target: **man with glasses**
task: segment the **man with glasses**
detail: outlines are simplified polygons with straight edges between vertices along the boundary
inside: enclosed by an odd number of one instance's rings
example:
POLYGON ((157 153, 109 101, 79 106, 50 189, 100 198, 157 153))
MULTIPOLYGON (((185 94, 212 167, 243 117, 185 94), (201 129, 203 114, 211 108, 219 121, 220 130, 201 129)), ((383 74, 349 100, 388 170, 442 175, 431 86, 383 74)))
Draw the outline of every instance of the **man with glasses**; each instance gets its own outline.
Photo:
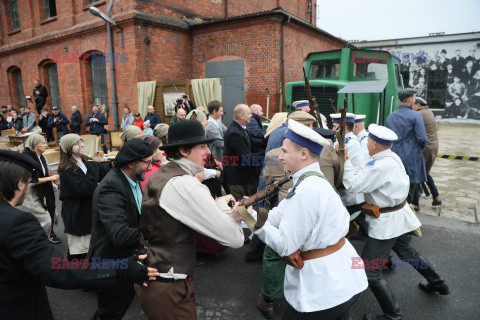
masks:
MULTIPOLYGON (((92 232, 89 252, 87 258, 91 260, 99 258, 108 259, 121 259, 131 256, 139 245, 140 237, 138 229, 142 199, 142 191, 139 182, 145 180, 145 173, 151 169, 152 156, 153 152, 149 144, 141 139, 135 138, 125 143, 115 158, 114 166, 99 184, 94 193, 92 203, 92 232)), ((134 296, 133 281, 119 281, 113 289, 97 291, 98 308, 93 319, 121 319, 126 312, 134 296)))

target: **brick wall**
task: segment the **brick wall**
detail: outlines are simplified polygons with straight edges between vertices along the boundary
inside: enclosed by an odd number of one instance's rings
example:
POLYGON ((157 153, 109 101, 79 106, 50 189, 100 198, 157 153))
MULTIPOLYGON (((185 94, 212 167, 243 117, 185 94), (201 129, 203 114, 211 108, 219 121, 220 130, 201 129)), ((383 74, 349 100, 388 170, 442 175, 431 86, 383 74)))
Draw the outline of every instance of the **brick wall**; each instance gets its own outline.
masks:
MULTIPOLYGON (((245 98, 247 104, 257 103, 265 106, 269 94, 271 111, 278 107, 282 80, 281 63, 281 18, 269 16, 210 25, 190 30, 178 29, 154 23, 134 19, 133 9, 173 16, 185 16, 186 10, 191 17, 197 15, 223 19, 227 8, 228 16, 241 15, 282 6, 290 12, 308 21, 308 0, 253 0, 249 1, 201 0, 197 1, 117 0, 112 11, 113 17, 125 30, 125 49, 121 45, 121 38, 114 26, 114 49, 116 61, 116 83, 119 114, 120 120, 125 105, 130 107, 132 111, 137 111, 137 81, 164 81, 205 77, 205 62, 245 59, 245 98)), ((71 105, 77 105, 85 118, 89 111, 89 106, 92 101, 88 66, 80 60, 91 51, 109 52, 105 23, 88 12, 87 0, 57 1, 57 18, 44 21, 40 6, 43 2, 31 7, 29 0, 18 0, 21 26, 21 32, 8 35, 5 1, 0 0, 0 75, 5 81, 0 81, 0 104, 10 104, 14 102, 7 77, 9 68, 16 67, 21 68, 25 95, 31 95, 34 79, 39 79, 45 83, 46 74, 42 66, 54 59, 58 59, 57 64, 62 111, 69 117, 71 105)), ((335 49, 342 47, 338 43, 291 21, 284 29, 285 78, 287 82, 301 79, 301 68, 303 60, 309 52, 335 49)), ((110 64, 107 60, 107 77, 109 101, 111 104, 110 64)), ((95 4, 102 12, 106 11, 108 1, 100 1, 95 4)))
POLYGON ((280 67, 278 45, 279 29, 278 24, 266 17, 261 20, 231 23, 194 31, 193 50, 193 78, 205 78, 205 63, 215 61, 245 59, 245 98, 248 105, 256 103, 266 105, 267 94, 266 87, 271 94, 270 103, 276 105, 275 93, 278 89, 280 81, 280 75, 278 71, 280 67))
MULTIPOLYGON (((306 21, 310 21, 310 14, 308 11, 308 4, 315 0, 251 0, 247 1, 243 0, 198 0, 194 1, 188 0, 135 0, 135 9, 141 11, 157 14, 179 17, 197 18, 204 19, 219 19, 250 14, 258 12, 267 11, 280 7, 306 21)), ((315 12, 315 6, 311 9, 315 12)), ((316 21, 314 16, 312 21, 316 21)))

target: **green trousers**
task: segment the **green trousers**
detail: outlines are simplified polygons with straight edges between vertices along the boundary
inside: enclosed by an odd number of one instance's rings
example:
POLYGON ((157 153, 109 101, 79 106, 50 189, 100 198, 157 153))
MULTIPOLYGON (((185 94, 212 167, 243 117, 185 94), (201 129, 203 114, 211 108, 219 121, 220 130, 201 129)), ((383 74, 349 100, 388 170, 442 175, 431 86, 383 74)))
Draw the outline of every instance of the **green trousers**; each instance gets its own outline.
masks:
POLYGON ((283 298, 283 293, 284 277, 286 264, 270 247, 266 246, 264 251, 263 258, 263 267, 262 272, 263 276, 263 280, 261 292, 263 295, 269 298, 283 298))

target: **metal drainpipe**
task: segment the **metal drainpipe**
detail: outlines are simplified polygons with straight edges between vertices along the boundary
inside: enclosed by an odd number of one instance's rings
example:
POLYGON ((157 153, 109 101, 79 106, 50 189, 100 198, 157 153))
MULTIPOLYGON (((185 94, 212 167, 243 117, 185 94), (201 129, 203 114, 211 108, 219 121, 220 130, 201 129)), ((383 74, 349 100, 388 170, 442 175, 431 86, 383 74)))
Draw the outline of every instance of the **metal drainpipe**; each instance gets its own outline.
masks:
MULTIPOLYGON (((111 88, 111 102, 112 108, 111 108, 113 124, 113 128, 114 130, 118 129, 118 104, 116 95, 115 74, 114 64, 113 39, 112 32, 111 28, 110 23, 107 22, 108 43, 109 51, 110 68, 111 88)), ((114 1, 115 0, 111 0, 107 9, 106 15, 110 19, 110 15, 114 1)))
MULTIPOLYGON (((281 24, 280 46, 281 50, 280 50, 281 70, 280 68, 281 73, 280 78, 281 76, 281 83, 283 95, 283 99, 285 99, 285 89, 284 91, 285 83, 285 69, 284 48, 284 26, 288 24, 290 21, 290 15, 283 20, 281 24)), ((278 105, 280 106, 282 102, 278 101, 278 105)), ((284 111, 279 109, 278 107, 279 112, 280 112, 284 111)), ((282 95, 279 97, 282 98, 282 95)))

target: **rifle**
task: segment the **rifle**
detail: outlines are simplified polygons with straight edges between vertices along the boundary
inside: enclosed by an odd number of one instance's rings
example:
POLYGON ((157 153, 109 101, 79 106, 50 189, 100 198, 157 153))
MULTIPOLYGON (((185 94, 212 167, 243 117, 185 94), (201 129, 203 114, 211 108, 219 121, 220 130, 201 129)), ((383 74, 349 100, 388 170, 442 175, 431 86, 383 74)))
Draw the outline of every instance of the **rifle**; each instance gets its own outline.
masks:
POLYGON ((268 217, 268 212, 270 209, 267 201, 267 207, 263 208, 258 208, 257 213, 257 220, 254 219, 248 212, 246 208, 252 205, 256 204, 270 196, 277 194, 281 189, 283 185, 287 183, 293 179, 292 173, 289 169, 285 173, 285 178, 278 182, 270 185, 266 188, 247 198, 242 199, 237 209, 238 212, 248 226, 254 230, 261 228, 264 224, 268 217))
POLYGON ((337 188, 341 186, 343 182, 344 167, 345 157, 345 135, 346 119, 346 115, 348 106, 348 102, 346 97, 345 96, 344 103, 344 107, 340 110, 341 114, 341 120, 339 128, 336 131, 336 135, 339 149, 340 157, 340 166, 339 175, 337 180, 336 185, 337 188))
POLYGON ((315 118, 317 123, 317 127, 322 128, 323 128, 323 124, 321 118, 321 117, 318 111, 318 105, 316 101, 316 99, 312 94, 308 79, 306 75, 305 69, 303 68, 304 79, 305 83, 305 88, 309 102, 310 112, 311 115, 315 118))

